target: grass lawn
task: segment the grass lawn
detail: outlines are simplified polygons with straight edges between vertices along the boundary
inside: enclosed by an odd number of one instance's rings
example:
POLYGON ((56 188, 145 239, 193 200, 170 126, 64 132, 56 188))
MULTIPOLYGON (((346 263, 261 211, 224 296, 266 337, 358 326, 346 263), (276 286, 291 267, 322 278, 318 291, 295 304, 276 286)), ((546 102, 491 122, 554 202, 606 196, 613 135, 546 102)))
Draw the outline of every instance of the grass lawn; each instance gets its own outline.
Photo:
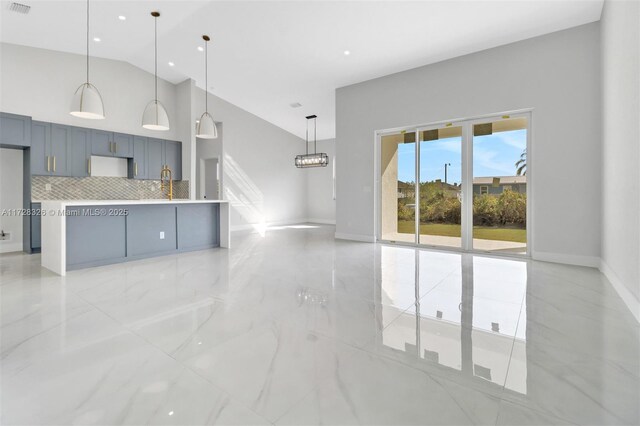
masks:
MULTIPOLYGON (((473 237, 477 239, 493 240, 526 243, 526 230, 515 228, 502 228, 473 226, 473 237)), ((420 233, 424 235, 431 235, 461 237, 461 225, 449 224, 432 223, 420 225, 420 233)), ((414 233, 415 226, 414 222, 408 221, 398 221, 398 233, 414 233)))

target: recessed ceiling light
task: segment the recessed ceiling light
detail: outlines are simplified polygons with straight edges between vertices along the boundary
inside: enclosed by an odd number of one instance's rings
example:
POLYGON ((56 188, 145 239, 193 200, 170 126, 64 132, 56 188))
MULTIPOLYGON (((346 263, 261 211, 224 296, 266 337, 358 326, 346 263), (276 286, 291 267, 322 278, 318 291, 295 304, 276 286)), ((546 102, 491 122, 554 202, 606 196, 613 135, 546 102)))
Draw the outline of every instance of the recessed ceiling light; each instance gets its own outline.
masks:
POLYGON ((168 62, 168 64, 171 68, 172 67, 175 65, 173 62, 168 62))
POLYGON ((351 52, 348 50, 346 50, 343 52, 345 56, 349 56, 351 52))
POLYGON ((167 414, 170 416, 172 416, 174 413, 174 411, 171 411, 167 414))
POLYGON ((200 52, 204 51, 204 48, 202 46, 198 46, 197 48, 199 52, 200 50, 200 52))
POLYGON ((127 19, 126 16, 120 15, 118 17, 119 20, 124 21, 127 19))
POLYGON ((93 40, 95 42, 99 42, 102 40, 98 37, 94 37, 93 40))
POLYGON ((302 104, 298 102, 295 102, 288 105, 292 108, 298 108, 302 106, 302 104))

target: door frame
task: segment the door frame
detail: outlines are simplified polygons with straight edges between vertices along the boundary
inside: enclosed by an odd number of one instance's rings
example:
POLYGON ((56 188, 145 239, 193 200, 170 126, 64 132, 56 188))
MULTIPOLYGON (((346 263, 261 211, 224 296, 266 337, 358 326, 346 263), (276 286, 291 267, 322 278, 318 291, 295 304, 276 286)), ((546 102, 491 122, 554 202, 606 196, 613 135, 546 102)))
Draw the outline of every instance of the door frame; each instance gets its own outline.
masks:
POLYGON ((534 122, 534 108, 521 109, 447 120, 437 121, 425 124, 406 126, 374 131, 374 233, 376 241, 382 243, 427 248, 434 248, 447 251, 479 253, 503 257, 530 258, 535 249, 533 210, 534 176, 534 150, 533 146, 534 122), (525 254, 479 250, 473 248, 473 226, 472 222, 473 206, 473 124, 504 119, 521 118, 527 118, 527 139, 526 143, 527 157, 527 186, 526 190, 527 200, 526 212, 527 218, 526 228, 527 242, 527 249, 525 254), (444 127, 450 123, 454 126, 462 126, 462 145, 461 149, 462 175, 462 207, 461 248, 419 244, 419 159, 420 153, 419 132, 425 130, 444 127), (381 141, 383 136, 404 132, 416 132, 416 230, 414 243, 389 241, 381 238, 382 225, 381 220, 381 162, 381 141))

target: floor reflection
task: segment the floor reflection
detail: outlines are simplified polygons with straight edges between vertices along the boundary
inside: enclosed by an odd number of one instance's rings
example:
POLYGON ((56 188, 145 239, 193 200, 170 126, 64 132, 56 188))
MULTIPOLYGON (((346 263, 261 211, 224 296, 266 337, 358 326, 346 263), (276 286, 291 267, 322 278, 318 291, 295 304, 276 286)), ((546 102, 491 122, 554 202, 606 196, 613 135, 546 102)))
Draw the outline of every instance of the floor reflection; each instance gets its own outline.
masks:
POLYGON ((383 323, 387 323, 385 314, 389 314, 391 321, 382 331, 381 345, 390 351, 400 352, 402 357, 413 357, 417 363, 424 363, 426 368, 436 366, 480 379, 521 394, 527 394, 526 327, 518 328, 519 320, 527 321, 522 307, 527 287, 527 261, 491 258, 463 254, 427 251, 382 246, 380 254, 382 298, 398 300, 412 300, 412 305, 397 319, 395 309, 382 307, 383 323), (413 287, 406 285, 413 280, 413 287))

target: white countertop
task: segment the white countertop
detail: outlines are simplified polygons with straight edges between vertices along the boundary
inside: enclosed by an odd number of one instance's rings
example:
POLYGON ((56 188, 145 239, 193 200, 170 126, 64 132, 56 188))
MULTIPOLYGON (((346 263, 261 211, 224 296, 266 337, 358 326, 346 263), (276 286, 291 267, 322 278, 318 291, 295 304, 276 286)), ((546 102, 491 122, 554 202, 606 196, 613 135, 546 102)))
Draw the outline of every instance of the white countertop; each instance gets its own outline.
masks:
POLYGON ((172 200, 162 199, 147 199, 143 200, 32 200, 32 203, 46 203, 61 207, 70 206, 83 206, 106 205, 140 205, 159 204, 163 205, 168 204, 194 204, 217 203, 228 203, 228 200, 199 200, 177 199, 172 200))

